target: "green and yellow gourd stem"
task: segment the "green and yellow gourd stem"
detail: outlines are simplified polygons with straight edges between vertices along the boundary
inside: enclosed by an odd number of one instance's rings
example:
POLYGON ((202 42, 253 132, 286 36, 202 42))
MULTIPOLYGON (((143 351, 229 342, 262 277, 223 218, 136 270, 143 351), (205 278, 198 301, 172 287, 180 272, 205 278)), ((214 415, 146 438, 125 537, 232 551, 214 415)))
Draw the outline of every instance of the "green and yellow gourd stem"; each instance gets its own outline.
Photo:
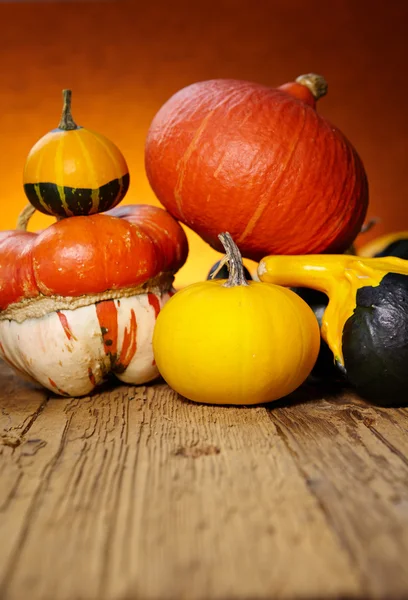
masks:
POLYGON ((344 360, 342 346, 342 336, 344 326, 356 307, 356 298, 358 289, 368 286, 375 287, 379 285, 384 277, 390 272, 404 275, 408 275, 408 261, 394 257, 376 258, 362 258, 350 255, 303 255, 301 256, 268 256, 259 262, 258 273, 261 281, 291 287, 297 286, 316 289, 326 294, 329 298, 329 302, 322 319, 321 335, 329 346, 339 367, 344 369, 344 360))

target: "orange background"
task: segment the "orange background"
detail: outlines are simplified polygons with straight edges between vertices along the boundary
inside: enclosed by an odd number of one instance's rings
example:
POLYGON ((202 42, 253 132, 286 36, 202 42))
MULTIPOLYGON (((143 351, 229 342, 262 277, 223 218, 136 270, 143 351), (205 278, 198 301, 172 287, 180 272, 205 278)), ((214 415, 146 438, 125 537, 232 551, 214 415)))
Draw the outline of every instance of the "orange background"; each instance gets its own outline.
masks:
MULTIPOLYGON (((311 70, 323 74, 329 82, 329 95, 319 102, 319 112, 338 126, 355 145, 365 164, 370 183, 371 201, 369 215, 382 218, 375 230, 361 237, 364 242, 384 232, 408 228, 407 141, 408 137, 406 24, 408 16, 407 1, 329 0, 171 0, 135 2, 41 3, 20 3, 0 4, 0 133, 1 229, 13 228, 19 212, 26 203, 21 181, 23 165, 30 146, 59 122, 62 87, 73 88, 73 114, 78 123, 107 135, 120 147, 130 167, 131 187, 125 202, 157 203, 144 174, 143 154, 145 134, 155 113, 171 94, 194 81, 217 77, 244 78, 275 86, 311 70)), ((189 231, 191 251, 189 260, 176 279, 179 285, 205 277, 209 268, 219 256, 189 231)), ((29 229, 36 229, 52 222, 51 218, 36 214, 29 229)))

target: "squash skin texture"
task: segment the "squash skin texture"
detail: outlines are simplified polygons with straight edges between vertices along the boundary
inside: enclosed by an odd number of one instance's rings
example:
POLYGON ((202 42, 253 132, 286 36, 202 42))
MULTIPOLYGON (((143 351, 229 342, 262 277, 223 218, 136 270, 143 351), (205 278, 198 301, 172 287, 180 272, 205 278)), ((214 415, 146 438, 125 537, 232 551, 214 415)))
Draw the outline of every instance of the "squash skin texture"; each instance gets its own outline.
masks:
POLYGON ((160 254, 164 259, 163 271, 172 271, 180 269, 186 262, 189 250, 188 241, 186 234, 178 222, 166 211, 159 207, 150 205, 138 204, 130 204, 118 206, 104 214, 124 219, 133 224, 138 226, 152 239, 160 254))
POLYGON ((216 250, 222 250, 218 237, 219 231, 228 230, 241 250, 242 256, 257 261, 269 254, 341 253, 350 246, 361 229, 368 205, 368 184, 363 164, 354 148, 340 131, 317 114, 314 106, 284 89, 274 89, 251 82, 220 79, 195 83, 179 91, 164 104, 152 121, 146 141, 145 154, 146 171, 151 187, 162 204, 176 218, 190 227, 216 250))
POLYGON ((366 286, 357 291, 356 307, 352 315, 345 324, 343 334, 344 363, 349 380, 362 397, 368 397, 371 401, 384 405, 406 404, 406 398, 400 393, 404 390, 408 393, 408 275, 389 273, 382 280, 378 287, 366 286))
POLYGON ((78 296, 84 294, 103 292, 108 289, 118 289, 140 284, 162 271, 163 259, 148 236, 139 227, 132 225, 124 220, 102 215, 91 215, 87 217, 74 217, 57 222, 39 234, 32 251, 35 276, 41 293, 45 295, 78 296))
POLYGON ((192 401, 215 404, 255 404, 269 402, 287 395, 301 385, 309 374, 316 360, 320 344, 319 328, 313 312, 296 294, 283 288, 251 281, 247 286, 224 287, 223 279, 194 284, 177 292, 166 305, 158 316, 153 337, 153 351, 159 371, 168 384, 180 394, 192 401))

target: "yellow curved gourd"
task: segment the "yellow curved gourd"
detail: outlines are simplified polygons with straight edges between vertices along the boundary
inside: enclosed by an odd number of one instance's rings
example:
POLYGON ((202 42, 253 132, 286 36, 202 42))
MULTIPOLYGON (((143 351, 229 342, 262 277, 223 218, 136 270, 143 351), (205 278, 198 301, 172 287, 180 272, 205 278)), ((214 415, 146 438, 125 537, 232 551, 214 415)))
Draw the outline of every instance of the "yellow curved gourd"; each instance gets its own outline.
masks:
POLYGON ((340 366, 344 366, 344 361, 342 345, 342 336, 344 326, 356 307, 357 290, 366 286, 377 287, 389 272, 408 276, 408 261, 395 257, 373 258, 364 258, 351 255, 303 255, 301 256, 269 256, 261 260, 258 267, 258 274, 261 281, 291 287, 297 286, 311 288, 324 292, 330 299, 322 319, 321 333, 323 338, 328 344, 340 366))
POLYGON ((229 234, 221 234, 220 239, 226 248, 227 256, 222 265, 228 260, 230 273, 229 280, 215 280, 196 283, 181 290, 168 302, 158 316, 153 338, 153 351, 159 371, 168 384, 180 394, 193 401, 220 404, 254 404, 272 401, 287 395, 303 383, 314 366, 320 346, 320 333, 314 314, 307 304, 294 293, 282 287, 252 281, 248 283, 244 278, 241 255, 229 234))

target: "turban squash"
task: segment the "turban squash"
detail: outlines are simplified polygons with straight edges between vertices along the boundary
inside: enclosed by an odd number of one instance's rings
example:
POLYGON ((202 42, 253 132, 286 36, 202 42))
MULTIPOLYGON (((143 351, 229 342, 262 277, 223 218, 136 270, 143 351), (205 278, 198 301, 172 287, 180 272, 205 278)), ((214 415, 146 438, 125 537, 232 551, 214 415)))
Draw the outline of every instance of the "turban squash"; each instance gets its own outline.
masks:
POLYGON ((155 321, 162 307, 172 294, 174 274, 186 260, 188 249, 186 236, 180 225, 165 211, 157 207, 133 205, 126 208, 126 217, 121 218, 114 213, 72 217, 60 220, 39 233, 17 230, 0 232, 0 356, 22 375, 61 395, 78 396, 87 394, 104 381, 110 372, 124 382, 139 384, 154 379, 158 374, 152 351, 152 335, 155 321))

